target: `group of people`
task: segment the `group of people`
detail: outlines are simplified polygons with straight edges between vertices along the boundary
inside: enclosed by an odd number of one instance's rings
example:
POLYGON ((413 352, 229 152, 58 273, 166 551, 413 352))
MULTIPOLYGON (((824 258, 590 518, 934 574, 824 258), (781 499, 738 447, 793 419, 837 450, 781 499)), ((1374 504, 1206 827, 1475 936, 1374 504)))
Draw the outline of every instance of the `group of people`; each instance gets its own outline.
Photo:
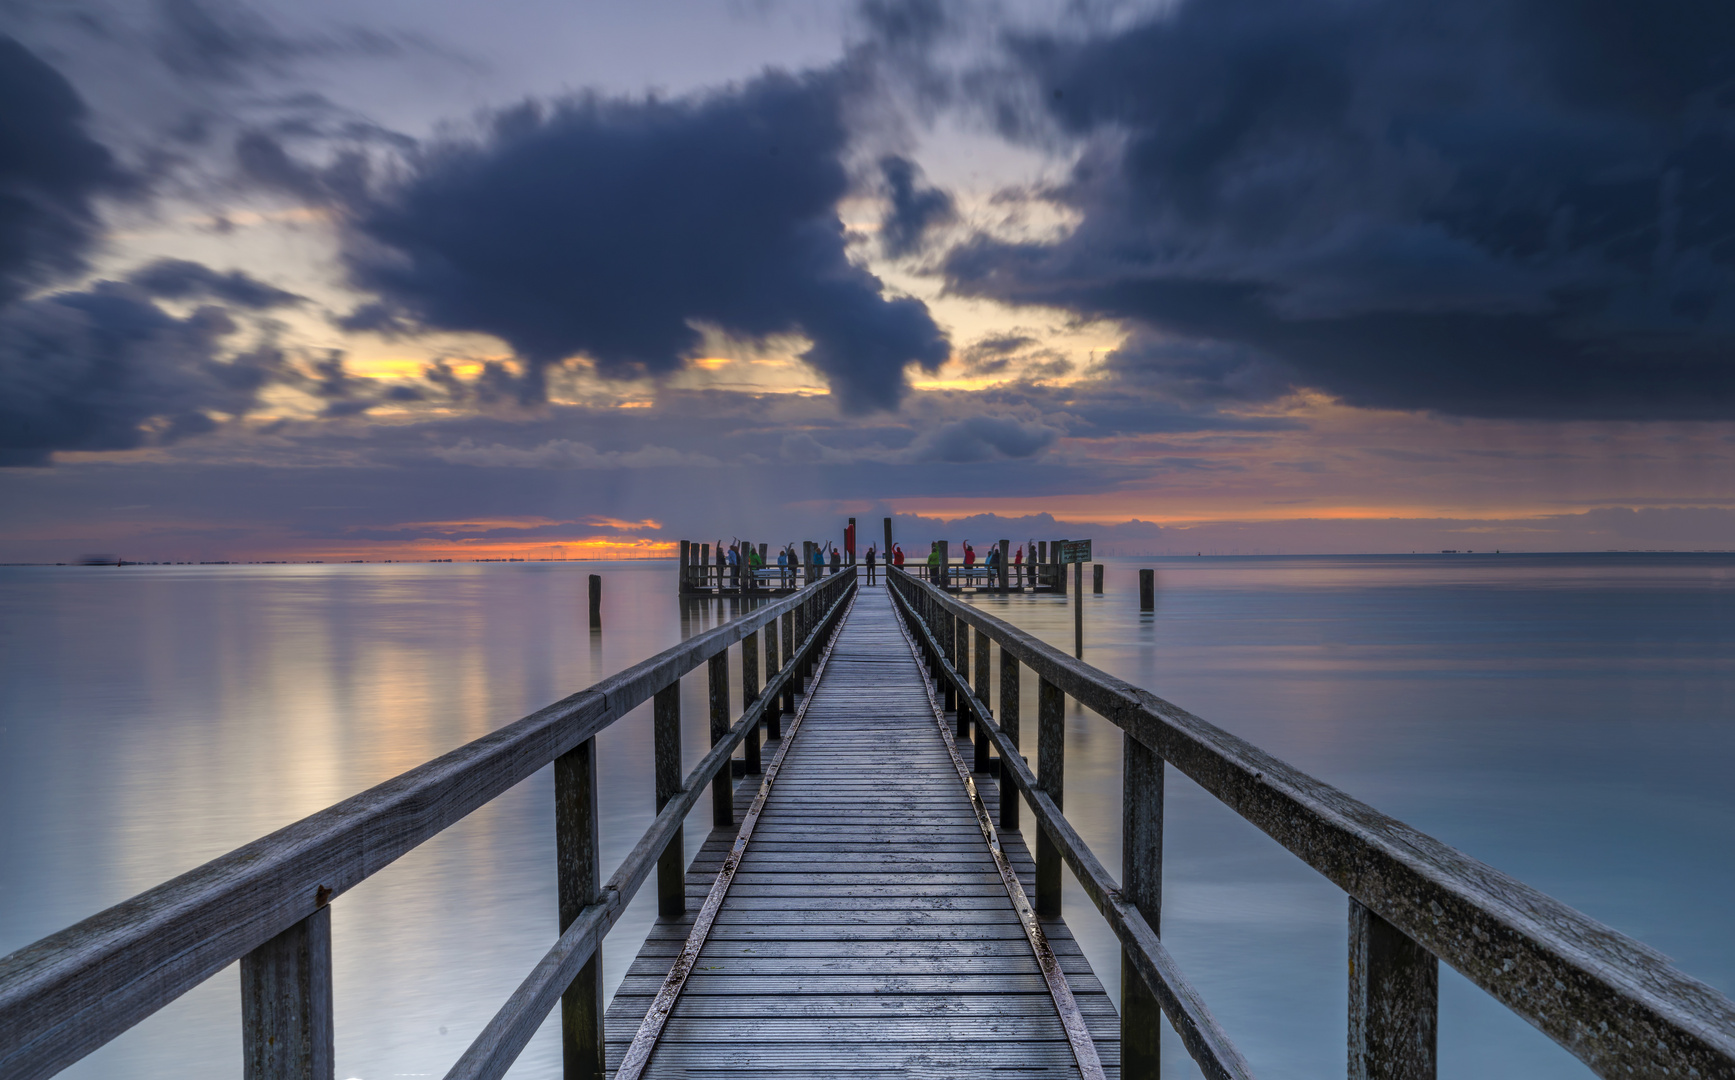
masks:
MULTIPOLYGON (((766 555, 752 544, 736 541, 726 545, 720 539, 716 547, 719 565, 734 588, 742 589, 744 580, 752 587, 756 571, 766 567, 766 555)), ((976 577, 978 567, 986 571, 990 583, 999 579, 1003 555, 999 545, 991 544, 980 562, 972 543, 967 538, 962 545, 962 566, 966 580, 976 577)), ((832 574, 839 573, 845 564, 842 550, 828 542, 812 545, 810 563, 814 577, 824 576, 828 567, 832 574)), ((866 572, 866 584, 874 584, 880 562, 901 568, 905 565, 905 553, 895 542, 883 556, 873 544, 867 548, 863 562, 866 572)), ((778 580, 782 588, 794 587, 803 560, 793 542, 777 551, 778 580)), ((1020 545, 1007 561, 1009 582, 1016 588, 1024 584, 1025 549, 1020 545)), ((941 578, 941 550, 939 540, 931 543, 927 564, 927 578, 938 585, 941 578)))

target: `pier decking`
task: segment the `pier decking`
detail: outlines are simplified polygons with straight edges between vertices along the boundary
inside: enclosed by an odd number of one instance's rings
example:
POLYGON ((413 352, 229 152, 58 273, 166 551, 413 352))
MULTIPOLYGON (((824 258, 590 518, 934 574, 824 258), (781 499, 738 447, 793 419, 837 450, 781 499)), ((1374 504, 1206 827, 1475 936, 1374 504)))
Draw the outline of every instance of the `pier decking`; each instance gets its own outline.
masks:
MULTIPOLYGON (((792 1076, 884 1075, 949 1077, 993 1075, 1011 1080, 1080 1076, 1056 1007, 984 837, 915 661, 884 589, 863 589, 847 615, 705 944, 658 1041, 645 1077, 755 1072, 792 1076)), ((605 1026, 611 1078, 689 932, 738 830, 725 825, 714 830, 687 873, 688 915, 658 921, 610 1008, 605 1026)), ((1119 1077, 1117 1012, 1062 921, 1051 920, 1043 925, 1109 1076, 1119 1077)), ((1001 842, 1027 890, 1034 891, 1034 862, 1015 832, 1001 842)), ((737 817, 744 815, 759 786, 749 781, 737 791, 737 817)))

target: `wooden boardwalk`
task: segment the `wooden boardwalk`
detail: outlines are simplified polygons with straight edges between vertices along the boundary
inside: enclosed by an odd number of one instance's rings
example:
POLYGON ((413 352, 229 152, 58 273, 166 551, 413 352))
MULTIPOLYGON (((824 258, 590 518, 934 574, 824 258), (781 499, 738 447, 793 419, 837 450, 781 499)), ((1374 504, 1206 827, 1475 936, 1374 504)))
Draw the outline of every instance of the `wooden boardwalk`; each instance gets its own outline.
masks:
MULTIPOLYGON (((863 588, 841 631, 713 928, 663 1031, 646 1077, 785 1075, 793 1077, 866 1076, 1048 1078, 1079 1076, 1079 1070, 1041 973, 937 725, 917 667, 883 588, 863 588)), ((605 1026, 611 1078, 686 938, 738 829, 714 829, 687 872, 687 917, 658 920, 609 1009, 605 1026)), ((1063 922, 1043 923, 1110 1077, 1119 1076, 1118 1014, 1063 922)), ((1020 836, 1002 835, 1002 846, 1028 892, 1034 893, 1034 864, 1020 836)), ((737 822, 758 791, 757 776, 737 789, 737 822)), ((994 781, 980 774, 974 779, 987 805, 998 806, 994 781)), ((775 739, 766 748, 767 761, 781 746, 775 739)))

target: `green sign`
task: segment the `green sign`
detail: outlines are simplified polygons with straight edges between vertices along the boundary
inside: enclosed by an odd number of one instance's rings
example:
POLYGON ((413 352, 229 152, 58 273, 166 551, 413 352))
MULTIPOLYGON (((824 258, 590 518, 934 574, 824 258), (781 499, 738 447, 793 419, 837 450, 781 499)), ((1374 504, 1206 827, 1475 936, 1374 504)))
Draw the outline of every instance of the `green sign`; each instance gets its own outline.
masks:
POLYGON ((1092 561, 1092 541, 1087 539, 1074 541, 1062 541, 1060 545, 1061 552, 1059 561, 1064 564, 1087 563, 1092 561))

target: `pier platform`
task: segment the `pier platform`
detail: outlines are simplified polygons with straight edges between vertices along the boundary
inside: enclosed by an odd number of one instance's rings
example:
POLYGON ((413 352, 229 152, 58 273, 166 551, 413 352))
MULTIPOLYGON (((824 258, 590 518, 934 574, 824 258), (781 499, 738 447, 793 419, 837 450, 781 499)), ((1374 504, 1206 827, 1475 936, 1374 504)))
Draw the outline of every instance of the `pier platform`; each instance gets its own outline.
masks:
MULTIPOLYGON (((1056 1006, 948 747, 951 718, 943 728, 885 589, 860 589, 809 699, 713 925, 642 1075, 649 1077, 740 1075, 1055 1078, 1082 1075, 1056 1006)), ((687 872, 688 915, 658 920, 606 1014, 609 1077, 613 1077, 689 933, 739 830, 730 824, 713 830, 687 872)), ((1041 923, 1107 1076, 1120 1076, 1117 1011, 1062 920, 1041 923)), ((1020 835, 1001 834, 1001 849, 1028 893, 1035 893, 1035 864, 1020 835)), ((737 788, 736 821, 743 821, 760 785, 753 777, 737 788)), ((978 773, 972 779, 985 803, 999 805, 994 779, 978 773)), ((780 738, 766 745, 768 762, 784 747, 780 738)), ((958 739, 957 755, 970 761, 971 743, 958 739)))

